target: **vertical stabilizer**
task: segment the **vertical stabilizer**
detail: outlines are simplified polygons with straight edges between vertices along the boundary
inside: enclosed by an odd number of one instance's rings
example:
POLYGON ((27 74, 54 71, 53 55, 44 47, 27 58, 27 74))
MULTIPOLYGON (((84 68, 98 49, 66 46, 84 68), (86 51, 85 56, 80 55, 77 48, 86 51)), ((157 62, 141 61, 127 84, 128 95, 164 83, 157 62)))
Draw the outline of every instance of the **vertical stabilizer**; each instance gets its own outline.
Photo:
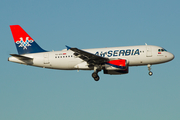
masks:
POLYGON ((15 44, 17 48, 18 54, 23 54, 34 53, 43 52, 47 52, 41 48, 26 32, 20 27, 22 26, 16 25, 10 25, 10 27, 14 40, 15 44))

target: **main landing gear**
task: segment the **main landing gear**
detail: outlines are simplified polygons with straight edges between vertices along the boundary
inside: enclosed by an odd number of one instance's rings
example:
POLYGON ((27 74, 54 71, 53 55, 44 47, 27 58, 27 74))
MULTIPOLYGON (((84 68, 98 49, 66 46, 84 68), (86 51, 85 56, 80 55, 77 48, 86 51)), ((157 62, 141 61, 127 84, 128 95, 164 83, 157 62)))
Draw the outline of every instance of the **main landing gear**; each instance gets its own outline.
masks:
POLYGON ((99 77, 97 72, 93 72, 92 74, 92 78, 93 77, 95 81, 99 81, 100 77, 99 77))
POLYGON ((101 67, 99 66, 94 66, 94 72, 92 73, 92 77, 93 77, 95 81, 99 81, 100 77, 98 76, 98 72, 101 71, 101 67))
POLYGON ((149 63, 147 66, 149 71, 148 75, 149 73, 149 76, 151 76, 153 75, 153 72, 151 70, 151 65, 149 63))

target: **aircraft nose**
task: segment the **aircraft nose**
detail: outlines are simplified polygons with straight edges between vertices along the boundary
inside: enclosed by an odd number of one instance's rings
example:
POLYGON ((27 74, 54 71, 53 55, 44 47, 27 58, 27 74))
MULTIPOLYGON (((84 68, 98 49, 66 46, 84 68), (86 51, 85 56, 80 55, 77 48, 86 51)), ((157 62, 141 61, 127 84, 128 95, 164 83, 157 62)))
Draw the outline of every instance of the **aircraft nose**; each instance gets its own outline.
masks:
POLYGON ((173 60, 175 56, 171 53, 170 52, 168 56, 170 60, 173 60))

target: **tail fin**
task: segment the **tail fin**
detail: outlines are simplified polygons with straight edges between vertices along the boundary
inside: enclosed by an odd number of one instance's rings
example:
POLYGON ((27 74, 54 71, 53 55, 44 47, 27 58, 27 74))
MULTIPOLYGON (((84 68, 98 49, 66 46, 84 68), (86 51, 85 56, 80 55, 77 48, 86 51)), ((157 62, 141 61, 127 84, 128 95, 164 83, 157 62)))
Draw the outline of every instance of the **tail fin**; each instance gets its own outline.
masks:
POLYGON ((42 52, 47 52, 41 48, 26 32, 20 27, 22 26, 16 25, 10 25, 10 27, 14 40, 15 43, 17 48, 18 53, 21 54, 35 53, 42 52))

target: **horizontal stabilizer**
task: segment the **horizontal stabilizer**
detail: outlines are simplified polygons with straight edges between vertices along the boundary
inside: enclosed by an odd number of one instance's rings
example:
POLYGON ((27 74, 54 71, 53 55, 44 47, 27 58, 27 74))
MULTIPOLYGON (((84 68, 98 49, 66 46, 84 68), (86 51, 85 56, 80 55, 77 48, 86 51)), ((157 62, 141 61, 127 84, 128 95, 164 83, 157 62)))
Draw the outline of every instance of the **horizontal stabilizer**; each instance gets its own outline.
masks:
POLYGON ((9 54, 14 57, 15 57, 20 60, 33 60, 33 58, 28 57, 20 55, 14 54, 9 54))

